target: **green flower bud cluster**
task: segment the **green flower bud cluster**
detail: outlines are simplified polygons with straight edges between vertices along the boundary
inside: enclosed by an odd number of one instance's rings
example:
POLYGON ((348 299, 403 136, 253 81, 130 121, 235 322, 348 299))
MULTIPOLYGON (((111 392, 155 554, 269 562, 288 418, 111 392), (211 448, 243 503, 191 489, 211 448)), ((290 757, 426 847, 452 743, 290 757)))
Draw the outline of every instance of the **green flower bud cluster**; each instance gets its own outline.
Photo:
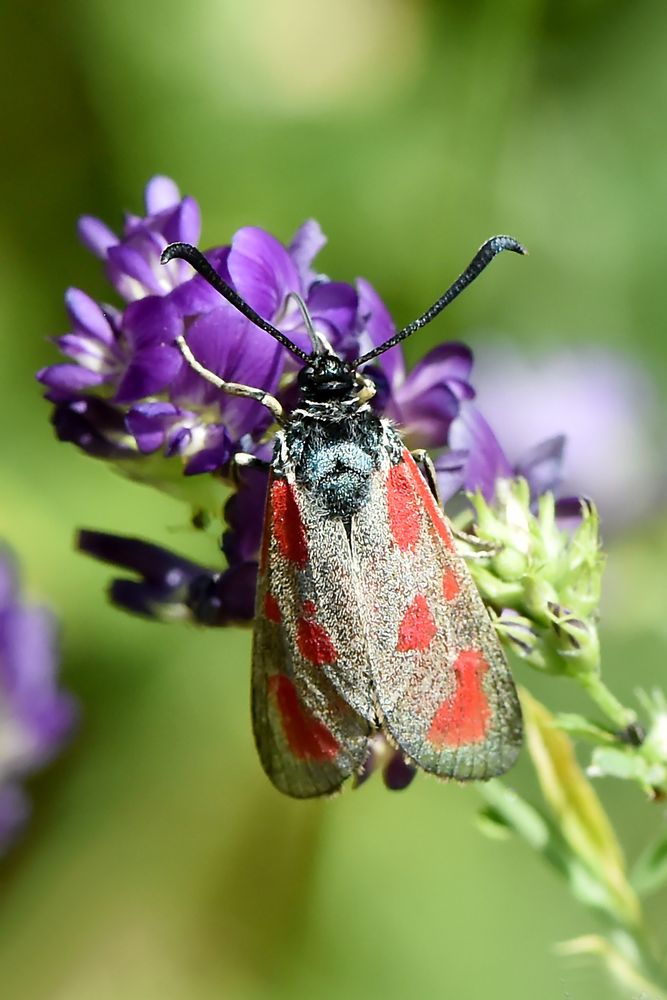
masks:
POLYGON ((541 496, 534 512, 527 482, 522 479, 497 481, 495 500, 491 504, 479 493, 468 496, 474 510, 477 545, 466 542, 470 570, 485 601, 497 616, 496 623, 501 638, 517 653, 538 669, 555 674, 581 675, 599 672, 599 644, 596 624, 604 559, 599 545, 599 518, 593 505, 582 500, 581 521, 573 533, 561 529, 557 524, 554 496, 548 493, 541 496))

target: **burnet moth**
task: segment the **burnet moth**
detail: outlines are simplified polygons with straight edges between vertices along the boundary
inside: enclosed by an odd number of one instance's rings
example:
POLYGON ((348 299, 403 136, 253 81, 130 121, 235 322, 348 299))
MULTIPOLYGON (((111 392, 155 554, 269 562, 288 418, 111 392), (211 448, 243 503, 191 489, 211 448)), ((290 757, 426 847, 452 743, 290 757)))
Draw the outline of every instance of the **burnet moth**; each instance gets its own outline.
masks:
MULTIPOLYGON (((311 322, 305 306, 296 295, 313 348, 307 355, 236 295, 197 248, 183 243, 170 244, 161 255, 163 264, 177 257, 186 261, 245 316, 300 359, 298 404, 287 414, 278 400, 259 388, 226 382, 200 365, 181 336, 177 343, 188 365, 223 392, 258 401, 269 409, 279 427, 271 461, 257 592, 252 661, 252 711, 255 740, 264 770, 279 791, 301 798, 331 794, 365 766, 370 738, 379 732, 413 764, 440 777, 462 781, 491 778, 507 771, 516 759, 522 740, 521 710, 512 677, 491 620, 456 544, 439 502, 434 470, 426 455, 409 453, 397 429, 370 408, 375 385, 360 369, 433 319, 503 250, 525 253, 524 248, 510 236, 497 236, 484 243, 467 268, 426 312, 386 341, 350 363, 339 358, 311 322)), ((241 465, 258 461, 252 456, 240 456, 241 465)))

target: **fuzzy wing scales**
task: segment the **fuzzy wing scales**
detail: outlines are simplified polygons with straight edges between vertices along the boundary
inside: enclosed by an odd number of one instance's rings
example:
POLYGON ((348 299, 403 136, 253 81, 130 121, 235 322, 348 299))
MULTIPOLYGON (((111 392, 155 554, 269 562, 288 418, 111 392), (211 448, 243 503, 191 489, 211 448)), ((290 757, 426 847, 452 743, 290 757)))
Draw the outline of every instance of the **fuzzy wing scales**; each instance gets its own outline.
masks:
POLYGON ((368 722, 354 708, 369 700, 370 677, 362 668, 367 661, 355 615, 355 595, 345 591, 351 587, 349 569, 345 564, 347 541, 342 525, 311 517, 287 479, 272 477, 269 487, 257 600, 257 610, 253 643, 252 708, 256 744, 265 772, 280 790, 295 797, 309 797, 335 792, 350 775, 361 768, 367 755, 368 722), (346 676, 342 694, 330 677, 346 676), (347 615, 341 620, 340 608, 344 607, 347 615))
POLYGON ((459 780, 485 779, 505 772, 514 762, 521 744, 521 715, 517 694, 503 653, 491 621, 464 562, 456 552, 447 523, 412 457, 404 450, 402 461, 379 473, 369 503, 354 520, 352 542, 360 570, 369 623, 373 621, 369 653, 378 712, 389 737, 422 769, 459 780))

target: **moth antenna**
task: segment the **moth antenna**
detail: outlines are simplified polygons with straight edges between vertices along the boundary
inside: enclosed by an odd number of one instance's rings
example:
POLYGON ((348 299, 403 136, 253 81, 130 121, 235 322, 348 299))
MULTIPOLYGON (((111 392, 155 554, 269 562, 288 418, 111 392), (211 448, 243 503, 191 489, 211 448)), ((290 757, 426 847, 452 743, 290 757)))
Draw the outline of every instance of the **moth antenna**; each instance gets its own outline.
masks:
POLYGON ((315 330, 312 318, 305 302, 301 296, 295 292, 291 291, 287 293, 286 300, 292 299, 296 304, 301 312, 304 323, 313 348, 314 353, 318 354, 331 353, 331 348, 325 338, 315 330))
POLYGON ((357 367, 373 359, 391 348, 431 321, 467 287, 471 284, 488 265, 496 255, 506 249, 526 256, 527 250, 512 236, 500 235, 488 239, 480 248, 468 266, 436 302, 420 316, 395 334, 388 340, 352 362, 352 367, 357 367))
POLYGON ((220 294, 243 315, 259 328, 270 334, 273 338, 303 361, 308 361, 308 355, 291 342, 284 334, 262 317, 231 288, 218 273, 198 248, 186 243, 178 242, 169 245, 163 250, 160 260, 163 265, 176 258, 184 260, 188 263, 220 294))

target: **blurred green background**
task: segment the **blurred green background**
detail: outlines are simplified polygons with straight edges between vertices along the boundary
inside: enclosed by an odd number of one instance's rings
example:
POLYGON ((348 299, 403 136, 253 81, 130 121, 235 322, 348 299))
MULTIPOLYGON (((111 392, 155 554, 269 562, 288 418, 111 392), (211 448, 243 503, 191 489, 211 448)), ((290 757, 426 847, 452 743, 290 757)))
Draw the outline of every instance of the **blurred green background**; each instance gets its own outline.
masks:
MULTIPOLYGON (((30 594, 53 605, 63 621, 64 681, 83 703, 82 727, 69 749, 30 789, 36 807, 29 830, 0 872, 0 994, 8 1000, 176 1000, 371 997, 430 997, 594 1000, 616 994, 601 970, 587 962, 566 963, 552 953, 553 943, 596 928, 553 874, 520 843, 487 841, 474 827, 477 792, 421 778, 404 794, 388 794, 378 780, 329 802, 299 803, 280 797, 264 778, 254 754, 248 714, 249 635, 146 624, 109 609, 102 593, 110 573, 72 551, 77 525, 145 536, 208 562, 214 558, 209 541, 183 528, 184 511, 173 501, 116 477, 104 466, 55 441, 32 372, 56 358, 44 337, 67 328, 61 294, 72 283, 103 299, 110 295, 98 265, 76 242, 75 220, 86 211, 119 228, 122 210, 141 211, 143 184, 156 172, 170 175, 203 206, 203 245, 226 242, 238 226, 255 223, 286 240, 305 218, 315 216, 330 238, 320 266, 340 281, 362 274, 374 283, 400 322, 409 320, 431 302, 487 235, 511 231, 531 248, 528 260, 504 259, 445 317, 406 348, 412 361, 441 338, 471 339, 479 353, 499 335, 523 352, 602 343, 627 353, 650 371, 664 400, 667 390, 665 243, 667 152, 665 139, 667 6, 657 0, 486 0, 467 4, 390 0, 202 0, 198 3, 54 0, 47 5, 4 4, 0 16, 2 133, 0 240, 1 403, 3 410, 0 529, 21 557, 30 594)), ((624 699, 640 684, 663 683, 667 653, 665 610, 666 513, 658 510, 611 541, 604 642, 606 678, 624 699)), ((636 790, 607 782, 601 790, 631 857, 665 821, 664 806, 649 806, 636 790)), ((519 678, 553 707, 582 708, 565 682, 545 681, 519 667, 519 678)), ((659 934, 667 916, 665 898, 655 897, 648 914, 659 934)), ((528 789, 529 769, 524 760, 509 780, 528 789)), ((644 485, 627 480, 628 506, 644 485)))

